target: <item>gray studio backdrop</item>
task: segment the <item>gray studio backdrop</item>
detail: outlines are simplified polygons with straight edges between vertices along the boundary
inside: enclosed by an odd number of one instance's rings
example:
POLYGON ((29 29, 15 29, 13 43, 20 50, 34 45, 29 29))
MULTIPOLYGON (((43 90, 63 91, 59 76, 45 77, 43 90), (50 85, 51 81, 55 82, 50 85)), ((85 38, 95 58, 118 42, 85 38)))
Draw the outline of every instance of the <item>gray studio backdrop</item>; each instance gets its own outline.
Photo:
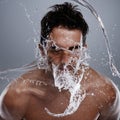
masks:
MULTIPOLYGON (((62 3, 66 1, 69 2, 75 2, 68 0, 0 0, 0 70, 19 67, 25 64, 32 62, 35 58, 35 53, 34 46, 35 48, 34 39, 39 39, 40 27, 40 21, 44 14, 48 11, 48 7, 53 5, 57 3, 62 3)), ((88 46, 90 57, 91 55, 90 65, 98 71, 105 75, 106 75, 112 79, 118 86, 120 89, 120 79, 117 77, 113 77, 108 65, 108 57, 104 39, 102 32, 99 26, 97 21, 89 11, 81 6, 79 6, 90 27, 89 33, 87 39, 88 46)), ((119 4, 120 6, 120 0, 86 0, 91 4, 92 4, 102 18, 103 22, 108 33, 108 35, 110 39, 111 49, 115 60, 115 64, 117 67, 120 72, 120 69, 120 36, 120 14, 119 16, 120 9, 119 4)))

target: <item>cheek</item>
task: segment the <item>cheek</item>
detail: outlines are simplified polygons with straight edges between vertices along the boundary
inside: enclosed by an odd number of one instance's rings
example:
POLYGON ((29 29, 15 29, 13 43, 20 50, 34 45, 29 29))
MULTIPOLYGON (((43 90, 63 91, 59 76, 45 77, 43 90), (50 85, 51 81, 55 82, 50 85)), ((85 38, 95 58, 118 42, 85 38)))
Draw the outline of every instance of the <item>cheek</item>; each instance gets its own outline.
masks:
POLYGON ((56 64, 60 63, 61 59, 61 54, 54 52, 48 52, 48 57, 49 61, 50 61, 56 64))

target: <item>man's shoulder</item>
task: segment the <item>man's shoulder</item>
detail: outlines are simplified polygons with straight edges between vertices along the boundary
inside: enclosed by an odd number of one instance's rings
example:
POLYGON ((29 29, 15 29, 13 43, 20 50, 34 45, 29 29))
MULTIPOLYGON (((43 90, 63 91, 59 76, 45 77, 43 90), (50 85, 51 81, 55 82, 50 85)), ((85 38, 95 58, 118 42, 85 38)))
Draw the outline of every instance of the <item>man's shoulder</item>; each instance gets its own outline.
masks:
POLYGON ((85 81, 87 82, 85 82, 88 86, 89 90, 93 91, 94 93, 95 91, 96 96, 99 98, 98 101, 100 100, 101 101, 108 101, 112 103, 114 101, 115 101, 118 90, 116 86, 113 81, 108 78, 109 77, 104 76, 98 72, 91 68, 89 68, 85 74, 85 75, 84 79, 86 77, 85 81))
POLYGON ((107 112, 113 111, 111 112, 113 113, 110 113, 112 117, 112 114, 117 114, 118 110, 118 108, 120 112, 120 107, 119 109, 120 103, 120 94, 119 90, 114 82, 109 78, 95 71, 94 69, 90 68, 91 74, 92 74, 90 80, 91 78, 92 83, 91 81, 91 87, 95 94, 95 99, 99 107, 100 111, 103 111, 104 114, 105 112, 107 116, 107 112))
MULTIPOLYGON (((30 97, 30 93, 29 90, 36 87, 34 87, 35 84, 35 80, 36 82, 39 75, 40 77, 41 71, 37 69, 36 70, 32 70, 27 72, 20 76, 16 79, 11 82, 5 89, 2 93, 1 96, 4 94, 4 98, 3 96, 4 99, 3 99, 5 103, 9 104, 9 105, 14 103, 14 105, 16 104, 17 106, 17 103, 25 103, 26 100, 27 102, 30 97)), ((37 81, 36 83, 38 83, 37 81)))
POLYGON ((20 82, 21 81, 17 81, 15 80, 11 82, 4 90, 1 95, 2 97, 4 98, 2 98, 3 100, 3 102, 4 104, 10 106, 8 107, 16 106, 20 105, 21 103, 21 105, 26 102, 26 101, 28 97, 28 96, 24 91, 24 86, 23 88, 20 82), (4 94, 4 96, 3 96, 2 95, 4 94))
POLYGON ((92 68, 89 68, 89 69, 86 74, 90 73, 89 74, 89 78, 90 82, 93 82, 91 83, 96 84, 96 87, 105 87, 106 86, 111 87, 116 89, 116 85, 115 84, 111 79, 104 75, 100 73, 92 68))

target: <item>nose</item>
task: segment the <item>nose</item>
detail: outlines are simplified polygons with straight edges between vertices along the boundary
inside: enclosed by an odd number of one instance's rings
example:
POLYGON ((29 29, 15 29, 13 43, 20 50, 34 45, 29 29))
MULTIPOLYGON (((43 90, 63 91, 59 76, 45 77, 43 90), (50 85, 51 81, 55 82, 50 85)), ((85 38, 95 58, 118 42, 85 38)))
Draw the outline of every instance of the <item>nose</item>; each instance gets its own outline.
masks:
POLYGON ((69 59, 70 61, 71 56, 70 52, 66 51, 63 51, 61 59, 61 63, 64 64, 68 63, 69 59))

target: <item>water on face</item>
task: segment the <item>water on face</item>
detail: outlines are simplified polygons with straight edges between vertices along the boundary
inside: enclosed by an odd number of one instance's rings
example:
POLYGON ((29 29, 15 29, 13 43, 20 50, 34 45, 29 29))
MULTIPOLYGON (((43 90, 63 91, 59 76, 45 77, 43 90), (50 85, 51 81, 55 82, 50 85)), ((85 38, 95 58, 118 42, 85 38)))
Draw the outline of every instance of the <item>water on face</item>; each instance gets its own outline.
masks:
POLYGON ((74 72, 72 74, 67 68, 67 67, 62 71, 61 72, 58 68, 58 66, 53 65, 53 71, 54 81, 55 87, 57 87, 61 93, 61 90, 67 90, 69 91, 71 96, 70 97, 69 104, 63 113, 58 114, 52 113, 46 108, 44 109, 48 112, 47 113, 53 116, 60 117, 72 114, 77 110, 80 105, 80 104, 84 99, 86 95, 85 91, 81 90, 81 84, 80 84, 83 78, 84 72, 85 72, 85 68, 83 68, 85 67, 81 68, 81 72, 82 71, 80 75, 75 75, 74 72))
MULTIPOLYGON (((72 114, 73 113, 77 110, 80 105, 80 104, 84 99, 86 95, 85 91, 81 90, 81 84, 80 84, 83 78, 84 73, 86 68, 88 68, 88 65, 87 60, 89 57, 89 56, 86 51, 86 48, 83 47, 83 44, 81 39, 79 44, 80 48, 77 49, 77 51, 74 49, 71 51, 61 47, 57 46, 56 43, 54 43, 54 41, 46 39, 46 43, 45 47, 43 44, 45 55, 43 56, 40 52, 39 55, 36 57, 44 59, 45 57, 45 61, 43 60, 42 62, 41 59, 39 59, 37 60, 40 60, 39 63, 42 63, 42 64, 38 64, 38 68, 42 69, 44 67, 41 65, 47 63, 48 63, 47 58, 47 49, 51 49, 50 48, 49 44, 50 45, 54 44, 54 46, 56 49, 54 50, 61 50, 59 49, 66 51, 71 53, 69 54, 75 55, 73 54, 77 55, 77 59, 72 57, 69 60, 66 64, 61 67, 63 67, 62 71, 60 68, 61 64, 55 65, 54 63, 50 63, 52 64, 52 69, 53 73, 54 83, 55 87, 57 87, 60 93, 63 90, 67 90, 69 91, 71 96, 70 97, 69 104, 67 108, 62 112, 64 113, 58 113, 60 114, 51 113, 46 107, 45 109, 47 113, 51 115, 56 117, 60 117, 72 114), (72 70, 69 69, 71 66, 72 70), (52 43, 52 44, 49 43, 53 42, 52 43), (43 63, 44 61, 46 63, 43 63), (79 73, 80 71, 80 75, 79 73), (82 66, 83 65, 85 66, 82 66)), ((47 68, 45 68, 46 70, 48 67, 47 65, 43 66, 47 68)))

